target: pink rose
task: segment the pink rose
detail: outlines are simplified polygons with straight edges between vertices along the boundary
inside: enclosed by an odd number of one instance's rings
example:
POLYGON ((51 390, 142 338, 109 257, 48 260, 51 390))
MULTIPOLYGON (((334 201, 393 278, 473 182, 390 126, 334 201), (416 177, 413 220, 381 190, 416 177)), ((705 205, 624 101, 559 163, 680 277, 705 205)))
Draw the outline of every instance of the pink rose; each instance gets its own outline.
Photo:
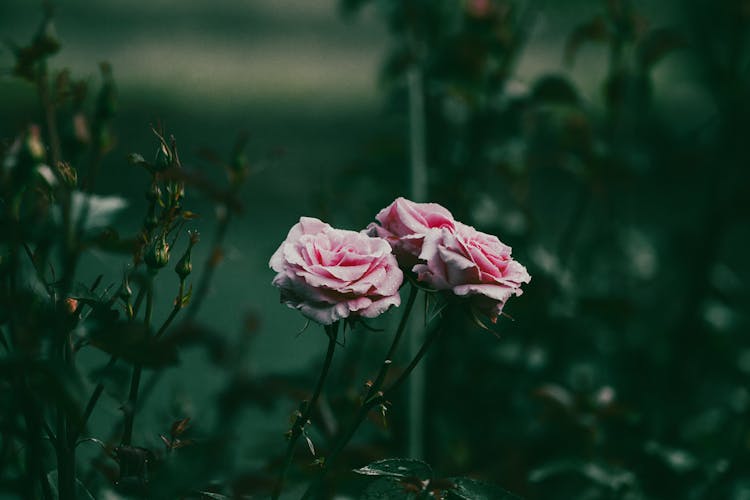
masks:
POLYGON ((370 318, 378 316, 392 306, 400 305, 399 289, 404 278, 387 241, 356 232, 336 229, 315 218, 302 217, 299 223, 292 227, 286 239, 270 259, 269 265, 277 274, 271 283, 281 289, 281 301, 290 307, 300 310, 304 316, 324 325, 329 325, 340 319, 359 316, 370 318))
POLYGON ((437 289, 450 290, 458 296, 472 296, 476 307, 495 322, 509 296, 522 294, 521 284, 530 282, 530 277, 525 267, 511 258, 511 248, 500 242, 497 237, 480 232, 474 228, 455 221, 453 230, 445 229, 433 230, 425 237, 420 258, 424 263, 415 265, 413 269, 420 280, 437 289))
POLYGON ((381 210, 375 218, 380 224, 371 223, 367 229, 369 234, 386 239, 391 245, 403 268, 409 268, 415 264, 422 250, 422 244, 425 236, 430 230, 442 228, 454 229, 454 220, 452 214, 439 204, 431 203, 416 203, 399 196, 391 205, 381 210))

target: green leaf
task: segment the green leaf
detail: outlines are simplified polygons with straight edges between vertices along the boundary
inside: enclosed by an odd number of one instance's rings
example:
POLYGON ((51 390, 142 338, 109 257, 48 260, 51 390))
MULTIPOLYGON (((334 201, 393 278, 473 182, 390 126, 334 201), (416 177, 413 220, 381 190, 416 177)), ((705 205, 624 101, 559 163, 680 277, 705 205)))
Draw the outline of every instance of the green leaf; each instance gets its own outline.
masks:
POLYGON ((145 160, 143 156, 137 153, 130 153, 127 157, 128 162, 135 165, 143 163, 145 163, 145 160))
POLYGON ((78 440, 75 444, 76 449, 80 444, 87 443, 93 443, 99 446, 106 452, 107 450, 107 446, 104 442, 97 438, 91 437, 86 437, 88 438, 83 438, 78 440))
POLYGON ((392 478, 385 477, 381 477, 370 484, 365 490, 360 498, 363 500, 407 500, 417 498, 417 492, 413 492, 408 489, 408 486, 403 484, 399 481, 392 478))
POLYGON ((97 305, 103 302, 103 298, 97 293, 91 290, 89 286, 79 282, 75 282, 68 294, 68 297, 78 300, 93 306, 97 305))
POLYGON ((613 491, 621 490, 621 488, 633 485, 636 481, 634 474, 624 469, 607 465, 590 462, 570 461, 562 460, 549 463, 532 471, 529 476, 529 481, 534 482, 542 482, 555 477, 576 475, 581 476, 593 483, 608 488, 613 491))
POLYGON ((469 500, 520 500, 518 497, 492 484, 465 477, 451 478, 454 485, 449 491, 449 498, 455 498, 469 500))
POLYGON ((203 497, 204 497, 217 500, 227 500, 231 497, 228 497, 224 495, 216 493, 204 491, 200 491, 199 494, 203 497))
POLYGON ((71 210, 72 214, 72 219, 76 225, 82 226, 85 232, 93 231, 98 229, 102 229, 112 224, 116 216, 120 214, 128 205, 127 199, 117 196, 108 196, 88 195, 76 190, 73 194, 71 210))
MULTIPOLYGON (((73 191, 71 195, 70 215, 73 227, 82 229, 84 234, 90 234, 107 228, 113 224, 116 218, 128 205, 127 199, 117 196, 103 196, 86 194, 80 191, 73 191)), ((59 206, 55 205, 52 215, 56 224, 61 227, 63 220, 62 212, 59 206)))
POLYGON ((143 156, 137 153, 132 153, 127 156, 127 161, 131 164, 135 166, 140 166, 145 168, 151 172, 153 171, 153 167, 145 160, 143 156))
POLYGON ((353 470, 354 472, 362 475, 386 477, 397 478, 404 478, 415 477, 425 481, 433 478, 433 472, 430 466, 426 463, 420 460, 403 458, 393 458, 391 459, 386 459, 374 462, 362 468, 353 470))
POLYGON ((140 322, 116 321, 103 321, 95 323, 91 330, 89 338, 90 343, 101 350, 128 362, 140 364, 146 367, 160 367, 177 363, 177 354, 175 342, 156 339, 150 334, 150 329, 140 322))

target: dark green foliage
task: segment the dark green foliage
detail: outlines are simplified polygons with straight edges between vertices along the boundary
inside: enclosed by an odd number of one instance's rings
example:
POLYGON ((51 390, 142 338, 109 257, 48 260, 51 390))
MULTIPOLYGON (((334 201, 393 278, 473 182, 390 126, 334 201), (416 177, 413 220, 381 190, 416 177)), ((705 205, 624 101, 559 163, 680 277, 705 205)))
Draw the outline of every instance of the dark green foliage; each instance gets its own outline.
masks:
MULTIPOLYGON (((509 303, 498 323, 478 326, 467 316, 446 316, 444 330, 427 359, 423 455, 426 462, 386 458, 407 455, 410 398, 399 390, 364 414, 361 429, 332 465, 326 462, 352 415, 360 409, 393 331, 377 321, 344 330, 322 401, 303 428, 306 442, 293 451, 285 494, 296 499, 326 466, 322 495, 361 498, 478 498, 575 499, 745 498, 750 487, 750 412, 748 316, 750 181, 749 11, 745 0, 673 2, 586 1, 556 2, 412 0, 341 1, 341 10, 351 16, 371 3, 391 32, 379 75, 388 98, 385 114, 371 117, 372 140, 339 176, 317 176, 326 189, 310 186, 306 199, 273 198, 238 231, 255 231, 247 254, 262 253, 266 231, 304 203, 351 228, 364 227, 394 196, 408 195, 407 80, 418 70, 423 81, 430 200, 442 203, 457 217, 501 238, 534 277, 522 296, 509 303), (536 36, 546 37, 543 58, 526 47, 536 36)), ((224 240, 242 206, 240 187, 257 170, 243 134, 225 156, 200 147, 224 143, 218 132, 205 130, 205 143, 177 145, 159 126, 154 139, 142 123, 118 123, 118 67, 100 66, 100 75, 86 81, 54 66, 60 45, 50 12, 26 44, 9 44, 12 63, 2 75, 21 79, 38 101, 1 127, 17 127, 0 140, 0 496, 67 499, 127 495, 157 498, 264 498, 272 491, 284 454, 284 434, 301 414, 320 360, 301 372, 255 374, 246 354, 256 334, 276 336, 290 357, 297 322, 271 332, 264 320, 280 312, 258 305, 238 335, 226 330, 239 313, 204 324, 198 312, 212 288, 212 276, 228 252, 224 240), (137 195, 97 191, 109 175, 139 184, 137 195), (185 229, 195 224, 197 205, 208 230, 192 255, 185 229), (173 374, 188 394, 153 389, 173 374), (155 282, 157 305, 146 322, 148 294, 155 282), (127 156, 136 137, 154 144, 127 156), (100 265, 91 255, 110 255, 117 265, 100 265), (213 379, 220 389, 210 394, 199 391, 213 379)), ((179 116, 204 134, 200 117, 209 105, 199 102, 179 116)), ((231 270, 216 285, 215 300, 224 301, 223 287, 248 278, 231 270)), ((335 122, 337 147, 352 141, 346 117, 335 122)), ((397 357, 386 383, 394 381, 409 360, 397 357)), ((155 106, 142 114, 161 115, 162 95, 145 100, 155 106)), ((284 133, 298 133, 291 117, 282 116, 284 133)), ((305 334, 325 344, 324 335, 312 325, 305 334)), ((327 155, 317 162, 339 169, 327 155)), ((270 274, 249 277, 265 284, 270 274)))
MULTIPOLYGON (((443 3, 389 2, 387 12, 421 6, 432 11, 410 26, 393 26, 394 48, 383 63, 395 115, 404 116, 405 74, 416 68, 424 74, 431 201, 440 201, 454 213, 513 246, 513 256, 527 265, 533 278, 522 297, 504 310, 516 321, 504 318, 495 328, 501 340, 476 334, 470 321, 456 320, 430 360, 425 422, 426 458, 437 470, 475 473, 527 498, 740 498, 748 488, 742 472, 750 463, 748 443, 748 294, 740 284, 750 276, 743 249, 750 241, 747 222, 750 154, 745 139, 750 130, 748 65, 750 20, 745 2, 729 0, 718 2, 571 2, 570 9, 531 2, 456 2, 452 16, 444 17, 443 3), (544 49, 569 65, 566 71, 543 68, 536 80, 516 81, 517 65, 540 53, 524 54, 527 33, 537 22, 553 33, 556 13, 577 19, 571 31, 558 34, 544 49), (466 6, 489 5, 479 18, 466 6), (649 18, 653 12, 669 12, 657 22, 649 18), (677 98, 676 93, 690 91, 691 98, 677 98), (512 33, 507 44, 497 34, 512 33), (590 83, 603 69, 603 80, 590 83)), ((406 176, 390 165, 407 163, 409 145, 402 139, 400 156, 381 148, 369 150, 361 171, 378 171, 380 194, 374 208, 403 193, 406 176)), ((397 401, 389 412, 389 426, 399 428, 407 401, 397 401)), ((376 143, 392 144, 398 137, 385 133, 376 143)))
POLYGON ((356 473, 377 478, 368 485, 361 498, 366 499, 398 499, 421 498, 441 498, 461 500, 514 500, 519 498, 494 485, 466 477, 444 479, 436 478, 430 466, 426 463, 418 460, 393 458, 377 461, 354 471, 356 473))
POLYGON ((413 459, 398 459, 394 458, 374 462, 364 467, 355 470, 356 473, 369 476, 389 477, 398 478, 407 478, 412 477, 421 480, 428 480, 433 478, 433 473, 429 465, 424 462, 413 459))

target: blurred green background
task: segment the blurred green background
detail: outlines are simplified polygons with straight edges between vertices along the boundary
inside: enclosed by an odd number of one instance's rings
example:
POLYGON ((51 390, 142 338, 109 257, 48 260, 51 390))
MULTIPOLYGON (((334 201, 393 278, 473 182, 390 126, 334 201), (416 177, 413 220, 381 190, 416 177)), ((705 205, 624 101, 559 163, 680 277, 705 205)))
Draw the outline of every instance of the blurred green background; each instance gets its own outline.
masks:
MULTIPOLYGON (((298 337, 304 318, 279 304, 267 260, 301 214, 319 217, 337 226, 359 230, 398 195, 409 196, 408 98, 403 75, 416 61, 424 75, 430 200, 442 203, 460 219, 499 236, 534 277, 522 297, 511 300, 497 328, 501 338, 459 322, 430 356, 426 377, 423 457, 445 476, 465 474, 488 479, 525 498, 750 498, 750 340, 747 335, 749 214, 750 8, 747 1, 456 1, 153 0, 149 2, 58 1, 54 23, 64 48, 52 62, 99 86, 98 62, 110 62, 118 88, 115 148, 106 158, 97 191, 132 199, 117 228, 124 235, 140 227, 147 175, 126 163, 126 154, 155 149, 149 125, 160 120, 177 139, 184 165, 219 179, 198 153, 207 147, 225 155, 240 130, 248 131, 250 163, 258 167, 241 193, 243 213, 232 221, 221 264, 198 320, 234 342, 250 335, 237 372, 222 372, 200 348, 184 352, 181 365, 168 370, 138 421, 136 442, 158 449, 160 432, 175 419, 190 415, 197 434, 219 427, 215 398, 232 380, 255 381, 242 413, 226 432, 236 437, 230 476, 235 490, 263 495, 282 455, 289 414, 310 390, 325 348, 323 333, 313 325, 298 337)), ((363 383, 374 371, 385 348, 396 311, 375 323, 386 332, 352 331, 335 365, 325 407, 337 415, 350 414, 363 383)), ((346 472, 374 459, 407 454, 407 401, 394 401, 388 428, 367 426, 335 474, 342 494, 355 495, 368 483, 346 472)), ((8 139, 41 115, 33 89, 8 73, 0 77, 0 138, 8 139)), ((0 35, 24 44, 35 31, 42 13, 37 1, 5 0, 0 3, 0 35)), ((85 282, 107 269, 117 281, 124 259, 94 251, 81 269, 85 282)), ((119 392, 113 388, 95 415, 91 434, 105 435, 119 414, 119 392)), ((215 225, 211 201, 196 196, 190 203, 202 217, 195 223, 208 242, 215 225)), ((301 447, 292 483, 310 476, 312 459, 301 447)), ((158 282, 162 317, 168 313, 172 283, 158 282)), ((0 69, 13 67, 12 53, 0 51, 0 69)), ((325 451, 329 431, 317 430, 314 439, 325 451)), ((196 266, 208 256, 209 244, 197 246, 196 266)), ((98 449, 82 452, 82 463, 97 459, 98 449)), ((86 360, 93 367, 107 359, 93 352, 86 360)), ((86 485, 102 484, 91 473, 86 485)))

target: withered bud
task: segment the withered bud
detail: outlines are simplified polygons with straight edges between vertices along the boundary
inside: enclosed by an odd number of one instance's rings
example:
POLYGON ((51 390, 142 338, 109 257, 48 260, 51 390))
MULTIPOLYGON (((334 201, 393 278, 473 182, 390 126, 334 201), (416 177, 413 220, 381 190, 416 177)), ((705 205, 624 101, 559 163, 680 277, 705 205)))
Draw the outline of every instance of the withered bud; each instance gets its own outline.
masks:
POLYGON ((71 297, 69 297, 65 299, 65 309, 67 313, 71 315, 75 313, 77 309, 79 304, 78 300, 75 299, 71 297))

